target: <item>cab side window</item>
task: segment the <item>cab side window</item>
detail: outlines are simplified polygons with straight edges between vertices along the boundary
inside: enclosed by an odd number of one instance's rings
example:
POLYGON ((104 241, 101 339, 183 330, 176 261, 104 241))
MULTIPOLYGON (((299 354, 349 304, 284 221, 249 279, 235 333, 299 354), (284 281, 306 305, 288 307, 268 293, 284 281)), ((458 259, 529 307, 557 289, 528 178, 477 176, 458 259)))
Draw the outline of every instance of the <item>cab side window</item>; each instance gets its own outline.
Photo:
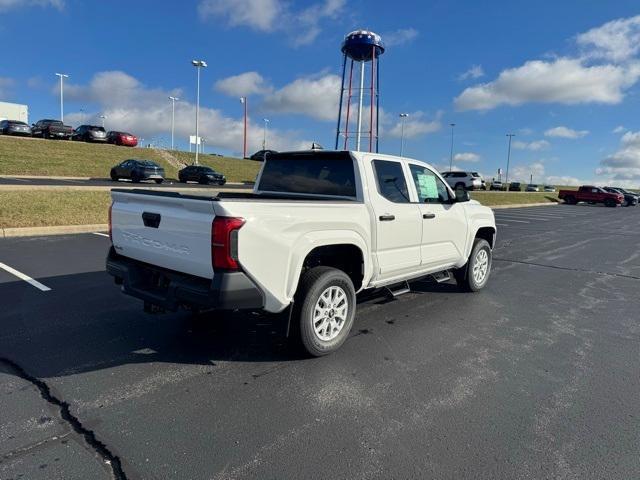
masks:
POLYGON ((419 203, 450 203, 450 198, 449 192, 444 184, 436 174, 428 168, 413 164, 410 164, 410 170, 418 195, 419 203))
POLYGON ((409 195, 404 173, 401 163, 393 161, 373 160, 373 165, 377 183, 378 191, 383 197, 392 202, 397 203, 410 203, 409 195))

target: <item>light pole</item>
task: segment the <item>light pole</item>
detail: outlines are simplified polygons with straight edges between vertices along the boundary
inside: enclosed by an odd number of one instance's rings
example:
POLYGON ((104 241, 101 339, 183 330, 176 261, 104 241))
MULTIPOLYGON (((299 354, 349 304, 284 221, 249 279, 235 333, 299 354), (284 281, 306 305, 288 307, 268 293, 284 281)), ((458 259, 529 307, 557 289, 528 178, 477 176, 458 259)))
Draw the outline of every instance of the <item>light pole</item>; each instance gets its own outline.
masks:
POLYGON ((63 92, 64 78, 68 78, 69 76, 68 74, 60 73, 55 73, 56 76, 59 76, 60 80, 60 118, 61 122, 64 122, 63 97, 63 92))
POLYGON ((203 60, 192 60, 192 64, 197 70, 197 86, 196 109, 196 148, 195 165, 198 165, 198 146, 200 142, 199 137, 199 102, 200 80, 200 72, 201 68, 207 68, 207 63, 203 60))
POLYGON ((263 130, 263 138, 262 149, 265 150, 266 150, 266 143, 267 127, 270 120, 266 118, 263 118, 264 125, 263 130))
POLYGON ((102 119, 102 126, 104 129, 105 125, 105 120, 107 117, 103 114, 98 117, 102 119))
POLYGON ((243 120, 243 158, 247 158, 247 114, 248 104, 247 97, 243 96, 244 97, 240 97, 240 101, 243 105, 244 109, 243 120))
POLYGON ((403 155, 404 145, 404 130, 405 122, 406 118, 410 115, 407 113, 400 113, 399 116, 401 119, 401 140, 400 157, 404 156, 403 155))
POLYGON ((507 187, 508 190, 509 186, 509 174, 510 154, 512 137, 516 136, 514 135, 516 134, 507 134, 505 135, 509 138, 508 145, 508 149, 507 166, 506 170, 505 183, 507 187))
POLYGON ((172 112, 171 133, 171 150, 174 150, 174 132, 175 112, 175 102, 179 100, 179 99, 180 98, 172 96, 167 97, 172 101, 172 112))
POLYGON ((452 170, 453 155, 454 135, 454 127, 456 126, 455 122, 450 124, 451 128, 451 138, 450 157, 450 165, 449 172, 453 171, 452 170))

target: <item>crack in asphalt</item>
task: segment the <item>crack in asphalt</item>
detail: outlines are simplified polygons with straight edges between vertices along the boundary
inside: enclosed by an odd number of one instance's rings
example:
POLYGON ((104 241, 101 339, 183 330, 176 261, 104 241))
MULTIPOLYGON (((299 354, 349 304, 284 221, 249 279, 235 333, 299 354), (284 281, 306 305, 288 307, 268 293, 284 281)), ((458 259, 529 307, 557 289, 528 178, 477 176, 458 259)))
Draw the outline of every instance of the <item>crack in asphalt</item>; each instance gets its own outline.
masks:
POLYGON ((566 271, 573 271, 577 272, 608 276, 625 278, 635 280, 640 280, 640 277, 631 275, 616 273, 597 271, 572 267, 566 267, 555 265, 544 264, 533 262, 510 259, 498 258, 493 257, 493 261, 528 265, 561 270, 566 271))
POLYGON ((38 389, 42 398, 50 404, 59 408, 61 418, 77 433, 83 438, 86 443, 111 469, 112 475, 115 480, 127 480, 127 477, 122 467, 120 458, 111 452, 107 446, 97 438, 93 431, 84 427, 81 421, 71 413, 69 404, 53 395, 48 385, 43 381, 29 374, 26 370, 16 363, 8 358, 0 357, 0 363, 6 366, 18 377, 30 383, 38 389))

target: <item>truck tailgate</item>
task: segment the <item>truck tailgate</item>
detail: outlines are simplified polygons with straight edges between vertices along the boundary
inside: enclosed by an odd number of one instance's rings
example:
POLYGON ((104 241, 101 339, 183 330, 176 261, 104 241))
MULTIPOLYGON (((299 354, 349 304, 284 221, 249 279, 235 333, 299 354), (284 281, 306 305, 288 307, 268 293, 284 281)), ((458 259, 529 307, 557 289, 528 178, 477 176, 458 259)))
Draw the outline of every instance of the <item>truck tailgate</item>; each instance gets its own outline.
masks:
POLYGON ((112 204, 111 220, 113 245, 118 254, 154 265, 204 278, 213 278, 213 271, 211 259, 211 234, 212 222, 215 216, 211 199, 206 197, 198 198, 176 194, 145 191, 112 190, 112 204))

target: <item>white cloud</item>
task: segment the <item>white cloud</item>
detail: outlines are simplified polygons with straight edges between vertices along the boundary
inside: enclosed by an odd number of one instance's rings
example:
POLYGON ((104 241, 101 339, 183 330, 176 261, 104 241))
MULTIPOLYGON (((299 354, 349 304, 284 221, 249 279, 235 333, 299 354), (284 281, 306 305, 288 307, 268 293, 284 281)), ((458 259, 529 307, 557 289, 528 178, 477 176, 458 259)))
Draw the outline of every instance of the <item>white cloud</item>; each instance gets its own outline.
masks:
POLYGON ((596 182, 589 180, 581 180, 575 177, 569 176, 563 176, 551 175, 546 177, 545 183, 550 185, 571 186, 575 186, 592 184, 596 182))
POLYGON ((65 0, 0 0, 0 12, 7 11, 13 9, 31 7, 52 7, 62 11, 65 5, 65 0))
POLYGON ((418 30, 414 28, 408 27, 410 28, 402 28, 392 32, 388 32, 382 35, 383 41, 386 47, 397 46, 405 44, 413 41, 419 34, 418 30))
POLYGON ((476 162, 480 161, 480 157, 478 154, 471 152, 461 152, 463 153, 458 153, 454 155, 453 160, 457 162, 476 162))
POLYGON ((576 130, 569 128, 565 126, 559 126, 546 130, 544 133, 545 136, 550 137, 572 139, 576 139, 584 137, 589 134, 589 130, 576 130))
POLYGON ((300 114, 321 120, 337 120, 339 97, 341 85, 341 79, 338 75, 330 74, 316 75, 299 78, 265 96, 262 107, 266 112, 300 114))
MULTIPOLYGON (((171 126, 171 103, 166 97, 172 95, 184 98, 182 90, 168 90, 147 87, 133 77, 121 71, 111 71, 97 73, 87 85, 79 85, 70 83, 65 85, 65 95, 68 99, 97 107, 94 113, 68 113, 64 120, 74 124, 88 121, 98 122, 100 113, 106 116, 106 128, 126 130, 148 139, 154 136, 166 135, 171 126)), ((204 100, 200 108, 200 134, 211 148, 219 148, 237 152, 241 149, 243 132, 241 117, 235 118, 225 116, 220 110, 203 106, 204 100)), ((176 102, 175 121, 176 137, 186 140, 194 132, 195 105, 185 100, 176 102)), ((282 131, 270 127, 267 146, 280 150, 308 148, 312 141, 298 139, 295 133, 282 131)), ((249 146, 252 151, 260 148, 262 139, 262 122, 255 123, 249 122, 249 146)))
POLYGON ((476 79, 480 78, 484 76, 484 71, 481 65, 473 65, 470 69, 463 73, 459 75, 458 80, 463 81, 469 79, 476 79))
POLYGON ((626 129, 624 126, 620 125, 616 127, 612 130, 612 133, 614 133, 618 134, 626 131, 626 129))
POLYGON ((624 61, 637 55, 640 50, 640 15, 632 17, 614 20, 592 29, 577 36, 576 40, 579 46, 587 49, 586 56, 594 58, 602 58, 617 62, 624 61))
POLYGON ((529 183, 532 174, 534 183, 543 181, 543 179, 545 172, 545 166, 540 160, 527 165, 517 165, 512 168, 509 173, 509 181, 520 181, 525 183, 529 183))
POLYGON ((634 181, 640 184, 640 131, 636 132, 627 132, 622 137, 619 149, 613 154, 600 161, 600 166, 596 171, 597 174, 606 176, 612 180, 621 180, 634 181))
POLYGON ((519 134, 524 136, 528 136, 533 134, 534 132, 534 130, 530 128, 526 127, 524 128, 520 128, 518 131, 519 134))
POLYGON ((537 151, 548 149, 551 145, 548 141, 544 140, 539 140, 530 142, 514 141, 512 144, 513 148, 520 150, 524 150, 537 151))
POLYGON ((624 96, 624 92, 640 78, 640 64, 634 63, 627 66, 607 65, 596 65, 590 66, 583 64, 581 59, 559 58, 551 61, 536 60, 527 62, 521 67, 504 70, 496 80, 465 89, 455 100, 455 107, 460 110, 487 110, 503 105, 516 106, 531 102, 548 103, 559 103, 569 105, 584 103, 616 104, 621 102, 624 96))
POLYGON ((5 99, 10 96, 11 87, 14 85, 14 80, 10 78, 6 77, 0 77, 0 99, 5 99))
POLYGON ((346 0, 325 0, 311 5, 301 10, 293 10, 292 3, 281 0, 201 0, 198 6, 198 11, 201 19, 223 18, 230 27, 244 26, 263 33, 285 32, 295 46, 306 45, 314 41, 321 32, 321 21, 334 19, 342 12, 346 0))
POLYGON ((218 81, 214 84, 215 89, 230 96, 246 96, 254 94, 262 94, 268 92, 271 88, 260 74, 254 71, 250 71, 237 75, 228 77, 218 81))
MULTIPOLYGON (((440 119, 443 113, 439 111, 433 119, 428 119, 425 112, 419 111, 409 113, 404 123, 404 139, 415 138, 426 134, 435 132, 441 129, 442 125, 440 119)), ((395 124, 389 129, 384 129, 381 135, 398 138, 402 137, 402 122, 398 119, 395 124)), ((381 123, 387 124, 391 123, 390 117, 381 111, 381 123)))

